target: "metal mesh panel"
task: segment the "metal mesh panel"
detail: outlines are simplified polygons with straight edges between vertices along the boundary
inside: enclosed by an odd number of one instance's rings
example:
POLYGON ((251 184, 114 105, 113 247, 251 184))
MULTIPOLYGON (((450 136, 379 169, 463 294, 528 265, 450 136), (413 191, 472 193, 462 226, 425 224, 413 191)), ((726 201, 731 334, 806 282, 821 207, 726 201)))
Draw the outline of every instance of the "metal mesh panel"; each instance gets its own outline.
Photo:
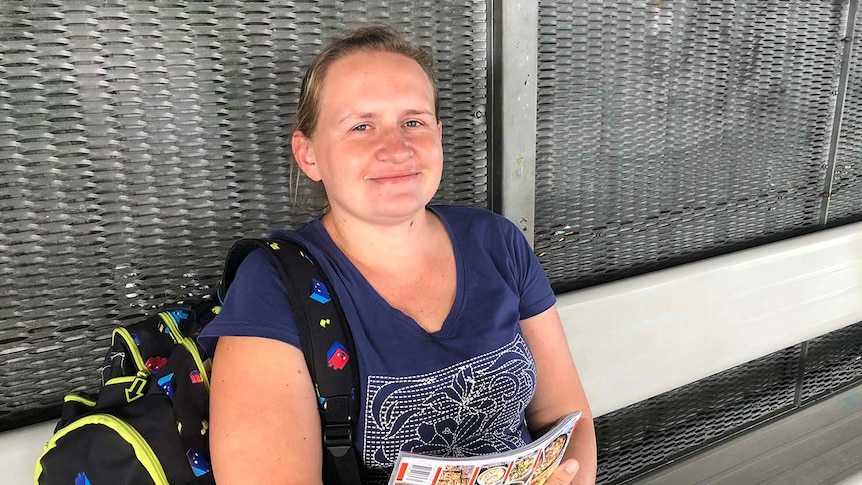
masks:
POLYGON ((801 399, 804 404, 858 382, 862 379, 862 323, 858 323, 816 338, 808 342, 801 393, 801 399))
POLYGON ((818 224, 834 104, 832 91, 837 87, 842 48, 839 36, 847 5, 828 1, 659 2, 543 1, 540 5, 538 141, 537 148, 536 251, 557 290, 582 286, 763 242, 765 238, 792 235, 818 224))
MULTIPOLYGON (((862 156, 862 76, 860 70, 862 63, 862 47, 858 35, 854 35, 850 64, 847 93, 845 100, 840 134, 838 142, 831 196, 829 206, 828 221, 839 223, 843 221, 848 222, 862 218, 862 164, 860 160, 862 156)), ((862 26, 862 13, 857 12, 856 21, 856 33, 862 26)))
POLYGON ((793 408, 798 370, 799 346, 780 351, 595 419, 598 444, 598 484, 622 483, 748 427, 773 415, 793 408))
POLYGON ((439 199, 482 206, 486 203, 485 67, 485 5, 471 0, 348 2, 222 0, 178 1, 13 0, 0 3, 0 384, 0 428, 22 425, 22 416, 61 403, 63 394, 96 386, 96 369, 110 338, 109 326, 137 317, 156 304, 204 289, 215 282, 221 260, 230 242, 241 235, 260 236, 277 227, 292 226, 310 217, 301 209, 320 205, 304 185, 296 198, 290 192, 289 134, 302 70, 327 38, 360 19, 390 19, 437 54, 447 164, 439 199))

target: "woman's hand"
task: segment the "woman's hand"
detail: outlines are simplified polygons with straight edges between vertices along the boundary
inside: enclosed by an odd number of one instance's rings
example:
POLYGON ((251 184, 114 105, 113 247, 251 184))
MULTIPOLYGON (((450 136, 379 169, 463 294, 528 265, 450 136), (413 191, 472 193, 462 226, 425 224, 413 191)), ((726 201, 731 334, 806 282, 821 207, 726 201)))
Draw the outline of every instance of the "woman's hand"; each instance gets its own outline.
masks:
POLYGON ((545 485, 570 485, 573 481, 579 469, 579 464, 577 460, 573 459, 568 459, 563 461, 549 478, 545 485))

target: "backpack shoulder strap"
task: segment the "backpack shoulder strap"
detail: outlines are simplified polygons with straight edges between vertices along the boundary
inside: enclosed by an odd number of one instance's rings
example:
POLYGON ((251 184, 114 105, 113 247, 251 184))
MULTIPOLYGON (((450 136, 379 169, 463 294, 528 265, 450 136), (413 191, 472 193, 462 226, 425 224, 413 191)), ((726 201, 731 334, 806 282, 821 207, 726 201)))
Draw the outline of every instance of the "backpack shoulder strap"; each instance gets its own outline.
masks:
POLYGON ((319 265, 304 248, 294 242, 283 240, 241 239, 232 246, 225 263, 223 278, 218 291, 219 300, 223 300, 242 260, 255 249, 262 248, 270 255, 286 289, 299 331, 303 353, 317 394, 322 428, 324 460, 324 483, 360 484, 359 463, 353 447, 353 427, 358 421, 359 408, 358 404, 359 380, 358 364, 352 336, 341 306, 328 277, 319 265))

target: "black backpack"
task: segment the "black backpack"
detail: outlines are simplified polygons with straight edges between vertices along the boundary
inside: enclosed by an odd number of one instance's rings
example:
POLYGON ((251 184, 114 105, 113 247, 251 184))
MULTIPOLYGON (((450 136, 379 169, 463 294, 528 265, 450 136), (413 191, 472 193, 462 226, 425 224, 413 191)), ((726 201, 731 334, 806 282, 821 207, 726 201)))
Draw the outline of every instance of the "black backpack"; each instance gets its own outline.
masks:
POLYGON ((271 256, 285 286, 299 328, 304 356, 317 391, 323 433, 324 483, 360 484, 359 467, 352 445, 353 429, 358 417, 358 367, 353 341, 342 310, 328 278, 306 250, 292 242, 280 240, 242 239, 233 245, 224 264, 224 273, 216 295, 165 307, 155 315, 114 330, 111 344, 101 370, 102 383, 97 395, 75 394, 66 396, 60 420, 36 465, 35 480, 36 485, 165 484, 214 484, 209 457, 208 422, 210 359, 196 342, 197 335, 216 314, 241 262, 252 251, 262 248, 271 256))

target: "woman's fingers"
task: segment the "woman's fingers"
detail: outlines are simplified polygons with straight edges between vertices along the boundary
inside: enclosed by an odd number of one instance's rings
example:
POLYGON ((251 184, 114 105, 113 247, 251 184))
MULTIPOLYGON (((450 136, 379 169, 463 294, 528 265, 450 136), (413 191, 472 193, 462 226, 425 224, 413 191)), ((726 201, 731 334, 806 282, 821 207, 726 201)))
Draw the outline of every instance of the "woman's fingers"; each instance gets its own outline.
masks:
POLYGON ((574 478, 579 468, 579 464, 577 460, 573 459, 570 459, 563 461, 546 483, 546 485, 570 485, 574 478))

